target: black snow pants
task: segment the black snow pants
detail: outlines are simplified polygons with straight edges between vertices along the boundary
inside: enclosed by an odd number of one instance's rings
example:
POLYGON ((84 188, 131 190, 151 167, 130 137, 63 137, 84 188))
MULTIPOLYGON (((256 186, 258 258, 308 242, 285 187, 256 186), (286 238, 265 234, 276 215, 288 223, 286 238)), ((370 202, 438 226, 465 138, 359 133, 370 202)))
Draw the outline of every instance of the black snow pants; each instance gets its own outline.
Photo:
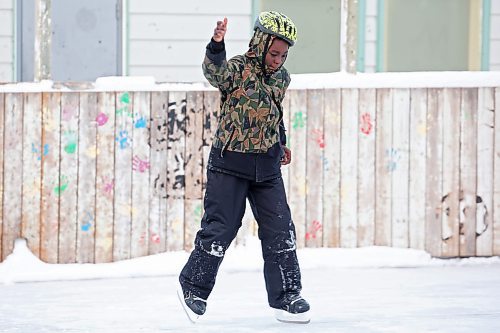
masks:
POLYGON ((214 286, 218 270, 226 251, 235 237, 240 226, 245 211, 246 199, 248 199, 259 228, 258 234, 261 241, 264 264, 264 275, 269 305, 274 308, 281 308, 285 298, 301 292, 301 275, 296 253, 295 229, 287 202, 282 177, 262 182, 257 182, 224 173, 208 170, 207 187, 204 202, 204 213, 201 223, 201 228, 197 233, 195 240, 195 247, 181 273, 179 278, 182 288, 204 299, 208 298, 214 286))

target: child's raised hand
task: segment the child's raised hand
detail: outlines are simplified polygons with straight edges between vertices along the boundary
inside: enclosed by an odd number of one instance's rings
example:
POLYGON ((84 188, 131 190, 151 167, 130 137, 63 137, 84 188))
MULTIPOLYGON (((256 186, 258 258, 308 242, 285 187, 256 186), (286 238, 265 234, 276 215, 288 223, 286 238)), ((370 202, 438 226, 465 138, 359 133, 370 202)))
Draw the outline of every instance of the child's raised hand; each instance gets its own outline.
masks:
POLYGON ((227 18, 223 18, 225 19, 222 21, 218 21, 217 24, 216 28, 214 30, 214 34, 213 38, 216 42, 220 42, 223 40, 227 30, 227 18))

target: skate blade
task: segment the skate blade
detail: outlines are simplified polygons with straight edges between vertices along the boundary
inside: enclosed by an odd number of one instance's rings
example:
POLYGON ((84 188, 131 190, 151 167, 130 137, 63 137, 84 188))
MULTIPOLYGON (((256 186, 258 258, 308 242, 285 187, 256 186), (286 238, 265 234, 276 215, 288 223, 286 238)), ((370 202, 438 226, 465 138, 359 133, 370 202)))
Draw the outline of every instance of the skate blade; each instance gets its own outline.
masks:
POLYGON ((296 314, 292 314, 288 312, 283 310, 275 309, 275 316, 278 321, 285 323, 303 324, 307 324, 309 323, 311 319, 309 313, 309 312, 300 313, 296 314))
POLYGON ((183 307, 184 311, 186 314, 189 320, 190 321, 194 324, 198 321, 199 317, 199 315, 198 315, 191 310, 187 305, 184 300, 184 296, 181 288, 180 286, 177 290, 177 295, 182 307, 183 307))

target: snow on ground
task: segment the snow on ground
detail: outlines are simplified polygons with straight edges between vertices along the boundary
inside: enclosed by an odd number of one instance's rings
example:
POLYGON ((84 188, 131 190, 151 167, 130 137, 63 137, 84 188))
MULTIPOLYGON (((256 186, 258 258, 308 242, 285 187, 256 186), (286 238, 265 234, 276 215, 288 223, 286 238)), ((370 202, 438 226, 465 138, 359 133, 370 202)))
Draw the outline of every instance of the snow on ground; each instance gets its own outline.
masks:
MULTIPOLYGON (((164 253, 145 257, 105 264, 73 264, 61 265, 47 264, 41 261, 30 252, 24 240, 19 239, 12 254, 0 265, 0 283, 7 284, 19 282, 113 278, 176 275, 180 271, 187 260, 189 253, 184 251, 164 253)), ((403 268, 420 267, 479 265, 500 264, 500 257, 456 259, 441 259, 433 258, 424 251, 386 247, 366 247, 349 249, 343 248, 309 248, 299 249, 298 253, 301 269, 346 268, 356 268, 399 267, 403 268)), ((245 242, 245 246, 231 247, 227 252, 223 267, 229 272, 260 271, 263 265, 259 240, 255 237, 250 237, 245 242)))
POLYGON ((285 324, 277 322, 267 304, 263 278, 261 253, 258 240, 250 237, 244 246, 230 248, 222 265, 215 288, 209 300, 207 312, 197 324, 193 325, 187 320, 175 294, 178 273, 188 256, 185 252, 168 253, 109 264, 51 265, 42 263, 28 251, 23 241, 18 241, 14 252, 0 266, 0 313, 0 332, 127 332, 261 332, 265 333, 302 332, 355 332, 364 333, 377 332, 418 333, 423 332, 456 333, 469 332, 500 333, 500 258, 434 259, 422 251, 377 247, 354 249, 302 249, 298 251, 303 277, 303 296, 311 302, 313 318, 309 325, 285 324))

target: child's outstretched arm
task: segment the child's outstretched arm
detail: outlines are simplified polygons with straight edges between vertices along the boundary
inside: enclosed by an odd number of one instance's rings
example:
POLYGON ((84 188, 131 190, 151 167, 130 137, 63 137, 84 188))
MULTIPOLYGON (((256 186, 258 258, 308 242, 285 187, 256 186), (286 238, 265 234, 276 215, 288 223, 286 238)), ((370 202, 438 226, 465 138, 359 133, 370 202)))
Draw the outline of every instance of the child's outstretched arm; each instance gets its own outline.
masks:
POLYGON ((234 78, 234 73, 239 70, 241 64, 234 58, 227 63, 224 39, 227 29, 227 17, 222 21, 218 21, 212 38, 209 44, 207 45, 205 58, 202 66, 204 75, 211 85, 219 89, 223 93, 228 93, 232 86, 234 78))

